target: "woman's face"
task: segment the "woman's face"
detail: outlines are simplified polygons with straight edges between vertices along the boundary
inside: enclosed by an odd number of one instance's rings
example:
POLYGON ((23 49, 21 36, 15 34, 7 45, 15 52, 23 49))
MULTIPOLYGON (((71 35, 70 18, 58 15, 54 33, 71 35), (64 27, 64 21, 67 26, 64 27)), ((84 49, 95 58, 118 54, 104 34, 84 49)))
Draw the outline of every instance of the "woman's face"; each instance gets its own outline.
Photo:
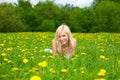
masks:
POLYGON ((62 45, 63 46, 68 44, 68 35, 63 31, 62 30, 59 34, 58 38, 60 42, 62 45))

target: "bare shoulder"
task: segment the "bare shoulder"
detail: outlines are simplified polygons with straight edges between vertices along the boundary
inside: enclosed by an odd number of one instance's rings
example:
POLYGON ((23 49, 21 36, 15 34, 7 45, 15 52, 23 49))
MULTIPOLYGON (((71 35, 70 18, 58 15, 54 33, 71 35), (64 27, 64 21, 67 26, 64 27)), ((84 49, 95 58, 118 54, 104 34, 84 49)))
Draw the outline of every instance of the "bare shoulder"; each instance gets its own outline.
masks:
POLYGON ((76 48, 76 40, 77 39, 73 38, 74 48, 76 48))
POLYGON ((56 43, 55 38, 52 40, 52 43, 56 43))
POLYGON ((52 45, 55 46, 56 46, 56 42, 55 37, 52 41, 52 45))
POLYGON ((55 54, 56 52, 56 40, 54 38, 52 41, 52 53, 55 54))
POLYGON ((73 37, 73 42, 76 43, 76 39, 74 38, 73 37))

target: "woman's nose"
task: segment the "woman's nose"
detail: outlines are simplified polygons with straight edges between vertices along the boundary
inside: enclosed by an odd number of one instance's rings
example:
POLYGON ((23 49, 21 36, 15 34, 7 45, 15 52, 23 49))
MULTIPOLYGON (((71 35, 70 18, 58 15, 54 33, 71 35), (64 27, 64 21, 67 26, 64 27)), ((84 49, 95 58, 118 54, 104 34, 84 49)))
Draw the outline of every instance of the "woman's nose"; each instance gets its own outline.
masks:
POLYGON ((61 37, 60 40, 63 40, 63 37, 61 37))

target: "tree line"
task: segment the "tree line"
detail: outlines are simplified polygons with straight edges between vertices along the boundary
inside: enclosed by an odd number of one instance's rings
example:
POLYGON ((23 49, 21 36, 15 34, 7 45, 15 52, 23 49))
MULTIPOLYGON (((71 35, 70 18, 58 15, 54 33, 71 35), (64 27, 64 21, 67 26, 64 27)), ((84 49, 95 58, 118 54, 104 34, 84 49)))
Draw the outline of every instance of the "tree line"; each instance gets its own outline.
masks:
POLYGON ((61 5, 55 4, 54 0, 49 0, 43 1, 45 2, 39 1, 36 5, 32 5, 30 2, 30 0, 18 0, 18 1, 17 5, 15 2, 14 4, 10 3, 0 3, 0 32, 40 32, 54 32, 59 25, 63 23, 67 24, 70 28, 72 32, 81 32, 85 33, 90 32, 120 32, 120 0, 94 0, 92 5, 88 7, 81 8, 79 7, 75 7, 75 6, 71 4, 61 5))

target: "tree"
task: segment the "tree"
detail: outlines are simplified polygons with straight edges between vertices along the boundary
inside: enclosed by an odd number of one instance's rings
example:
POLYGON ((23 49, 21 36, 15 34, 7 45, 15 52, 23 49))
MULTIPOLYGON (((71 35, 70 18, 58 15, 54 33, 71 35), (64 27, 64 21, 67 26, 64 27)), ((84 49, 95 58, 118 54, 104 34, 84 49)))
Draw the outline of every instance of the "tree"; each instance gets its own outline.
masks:
POLYGON ((4 5, 3 3, 1 7, 0 5, 0 32, 15 32, 19 31, 17 32, 24 31, 25 31, 25 27, 21 20, 19 19, 19 15, 16 14, 14 6, 9 6, 9 3, 7 7, 7 4, 4 5))
POLYGON ((72 32, 83 32, 84 31, 82 27, 82 22, 81 22, 83 19, 82 9, 78 8, 75 8, 71 11, 70 16, 70 21, 69 19, 70 23, 69 21, 71 28, 72 32))
POLYGON ((47 1, 45 2, 41 2, 37 3, 34 7, 34 11, 36 14, 37 19, 38 18, 39 22, 39 26, 42 25, 43 25, 44 19, 46 23, 46 20, 51 20, 49 21, 53 20, 52 21, 56 27, 58 23, 59 23, 61 14, 59 7, 55 4, 54 3, 53 1, 47 1))
POLYGON ((31 10, 32 6, 30 2, 30 0, 18 0, 18 7, 22 8, 24 11, 28 11, 31 10))
POLYGON ((92 30, 94 31, 105 32, 119 32, 120 30, 120 26, 119 28, 120 24, 120 8, 119 10, 120 6, 118 3, 110 1, 103 1, 96 7, 95 12, 95 22, 96 20, 95 24, 96 24, 93 28, 92 30))
MULTIPOLYGON (((40 30, 45 32, 49 31, 47 32, 51 32, 55 31, 55 25, 53 20, 44 20, 40 26, 40 30)), ((39 30, 39 29, 38 28, 38 30, 39 30)))

